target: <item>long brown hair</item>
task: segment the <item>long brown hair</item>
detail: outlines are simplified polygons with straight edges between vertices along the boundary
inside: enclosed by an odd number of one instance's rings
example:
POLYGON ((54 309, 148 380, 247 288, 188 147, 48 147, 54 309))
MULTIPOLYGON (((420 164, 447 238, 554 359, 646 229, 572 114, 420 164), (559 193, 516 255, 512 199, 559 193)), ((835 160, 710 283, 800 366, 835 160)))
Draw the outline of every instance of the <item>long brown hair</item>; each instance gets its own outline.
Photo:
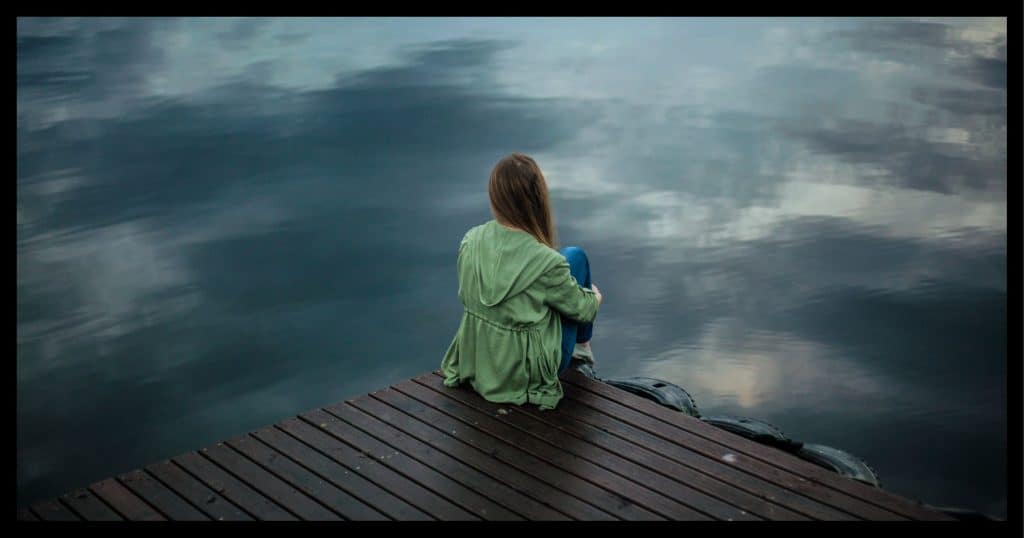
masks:
POLYGON ((518 228, 532 235, 539 242, 551 248, 556 248, 556 234, 546 182, 541 169, 531 157, 517 152, 500 159, 490 174, 488 189, 491 207, 496 219, 500 223, 518 228))

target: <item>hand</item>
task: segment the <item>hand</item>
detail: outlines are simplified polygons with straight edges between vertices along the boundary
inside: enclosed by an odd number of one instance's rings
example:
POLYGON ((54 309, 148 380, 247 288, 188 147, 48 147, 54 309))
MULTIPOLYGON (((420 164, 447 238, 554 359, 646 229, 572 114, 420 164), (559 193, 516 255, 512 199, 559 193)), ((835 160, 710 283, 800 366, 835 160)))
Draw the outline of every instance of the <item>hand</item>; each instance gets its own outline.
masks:
POLYGON ((591 285, 591 289, 595 294, 597 296, 597 300, 599 305, 601 304, 603 300, 603 296, 600 291, 596 284, 592 283, 591 285))

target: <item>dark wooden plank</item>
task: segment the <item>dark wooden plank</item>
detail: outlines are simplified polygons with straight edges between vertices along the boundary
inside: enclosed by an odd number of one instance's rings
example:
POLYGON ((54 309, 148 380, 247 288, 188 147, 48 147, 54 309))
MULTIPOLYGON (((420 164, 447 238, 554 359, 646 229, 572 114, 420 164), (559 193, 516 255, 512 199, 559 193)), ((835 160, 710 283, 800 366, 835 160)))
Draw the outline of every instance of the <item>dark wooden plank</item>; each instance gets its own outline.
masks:
POLYGON ((416 380, 421 386, 438 394, 493 417, 501 423, 511 426, 523 434, 529 435, 562 449, 584 460, 618 475, 624 484, 633 483, 662 498, 659 504, 644 505, 673 519, 712 518, 726 520, 757 520, 762 519, 730 505, 668 477, 645 468, 584 438, 574 437, 546 422, 538 420, 524 413, 515 412, 515 406, 505 406, 485 401, 470 390, 444 388, 441 379, 427 374, 416 380))
POLYGON ((191 475, 172 461, 164 461, 146 466, 145 470, 164 485, 179 495, 212 519, 220 521, 250 521, 254 519, 243 510, 191 475))
MULTIPOLYGON (((446 412, 396 389, 375 392, 373 396, 408 414, 421 417, 429 423, 490 454, 494 457, 542 480, 561 490, 583 499, 620 519, 633 520, 662 520, 666 518, 636 504, 619 491, 617 482, 609 481, 606 475, 600 485, 580 476, 582 472, 570 454, 561 454, 553 458, 542 458, 535 455, 538 444, 527 439, 508 439, 494 435, 476 427, 477 417, 473 417, 467 422, 446 412)), ((458 408, 453 405, 448 407, 461 414, 468 414, 470 410, 458 408)))
POLYGON ((753 521, 763 519, 749 511, 723 501, 718 497, 733 490, 728 485, 713 480, 688 468, 680 467, 670 474, 657 467, 665 462, 655 460, 639 447, 616 439, 595 428, 585 428, 570 415, 555 410, 533 414, 525 411, 533 406, 507 406, 486 401, 470 389, 456 389, 445 387, 442 378, 432 375, 426 375, 415 379, 423 385, 482 412, 499 417, 505 422, 527 433, 546 440, 554 445, 579 448, 575 454, 613 470, 618 469, 622 475, 653 489, 659 493, 720 520, 753 521), (705 489, 694 489, 693 484, 703 485, 705 489), (505 414, 500 416, 499 410, 503 410, 505 414))
POLYGON ((319 409, 240 438, 119 476, 18 511, 18 520, 131 520, 280 519, 401 519, 648 519, 797 519, 952 520, 949 516, 897 495, 848 479, 781 451, 729 433, 619 389, 570 372, 563 378, 566 396, 559 408, 548 413, 527 407, 493 405, 468 390, 445 388, 435 372, 324 410, 319 409))
POLYGON ((565 435, 552 428, 548 428, 554 441, 547 440, 545 434, 533 435, 518 429, 485 413, 480 412, 413 381, 409 381, 395 386, 399 390, 455 417, 474 424, 477 428, 517 444, 535 455, 609 490, 613 490, 637 505, 672 520, 709 520, 713 518, 661 493, 645 484, 633 480, 630 476, 636 467, 593 445, 565 435))
MULTIPOLYGON (((716 461, 595 412, 587 412, 589 408, 581 406, 572 400, 573 390, 567 389, 567 394, 556 410, 541 412, 529 406, 517 409, 538 419, 549 422, 607 448, 611 451, 642 463, 653 470, 662 471, 674 478, 686 477, 685 482, 756 514, 773 519, 807 519, 808 517, 780 506, 776 501, 795 500, 798 505, 809 504, 809 514, 820 519, 851 519, 851 516, 796 495, 787 490, 726 466, 716 461), (696 477, 686 467, 701 472, 696 477), (674 455, 676 460, 667 459, 666 454, 674 455), (723 490, 725 484, 731 487, 723 490)), ((418 378, 437 390, 443 389, 442 377, 431 375, 418 378)), ((465 398, 460 390, 447 389, 452 391, 452 396, 465 398)))
POLYGON ((538 419, 556 421, 559 427, 570 433, 590 440, 609 450, 673 479, 681 481, 739 508, 769 520, 791 521, 808 520, 812 518, 765 499, 763 490, 752 487, 744 489, 712 473, 701 465, 685 466, 662 455, 640 440, 628 437, 620 437, 610 434, 606 429, 580 421, 572 402, 564 398, 557 409, 548 412, 541 412, 533 408, 523 410, 538 419))
POLYGON ((354 406, 386 423, 393 424, 401 423, 403 431, 408 435, 498 480, 504 481, 508 486, 549 505, 574 519, 589 520, 615 520, 613 516, 595 507, 513 467, 466 443, 459 439, 431 426, 417 417, 406 414, 375 398, 360 398, 349 402, 354 406))
POLYGON ((134 470, 117 477, 121 483, 152 506, 169 520, 188 521, 207 521, 211 518, 182 498, 177 494, 159 481, 142 470, 134 470))
POLYGON ((406 476, 478 517, 485 520, 522 520, 523 518, 473 490, 374 438, 321 409, 299 414, 301 418, 314 425, 318 425, 324 431, 351 445, 374 460, 370 465, 385 465, 406 476))
POLYGON ((303 520, 342 520, 339 515, 258 465, 237 451, 221 442, 213 446, 201 449, 200 454, 208 458, 234 475, 240 480, 303 520))
POLYGON ((284 521, 297 520, 295 516, 262 494, 236 478, 207 459, 194 452, 190 452, 176 457, 172 460, 200 481, 245 511, 254 518, 260 520, 284 521))
POLYGON ((472 447, 494 459, 548 484, 555 489, 580 500, 585 500, 606 515, 595 519, 634 519, 663 520, 664 518, 634 505, 624 498, 597 486, 526 452, 517 446, 471 427, 464 427, 463 423, 419 401, 393 389, 374 392, 372 397, 407 415, 417 417, 435 429, 472 447))
POLYGON ((81 519, 68 508, 55 499, 48 499, 31 505, 30 510, 43 521, 78 521, 81 519))
MULTIPOLYGON (((693 418, 668 409, 653 402, 603 383, 591 380, 573 371, 563 377, 568 384, 606 399, 670 427, 667 431, 680 431, 727 447, 732 450, 809 481, 907 518, 927 520, 954 520, 944 514, 927 509, 913 501, 836 474, 784 452, 729 433, 693 418)), ((666 431, 664 426, 659 426, 658 431, 666 431)))
POLYGON ((72 510, 84 520, 91 521, 121 521, 124 519, 114 510, 90 491, 84 488, 81 488, 60 496, 59 498, 61 502, 72 510))
MULTIPOLYGON (((563 425, 566 429, 589 438, 651 469, 685 481, 688 484, 748 511, 771 520, 808 520, 815 516, 819 519, 841 520, 856 519, 849 515, 813 502, 808 515, 787 507, 794 502, 801 507, 807 500, 779 487, 742 472, 721 465, 715 461, 614 420, 597 413, 565 397, 553 414, 569 417, 563 425), (669 458, 665 454, 675 455, 676 459, 669 458)), ((531 408, 527 413, 535 413, 531 408)))
MULTIPOLYGON (((637 430, 642 430, 668 441, 679 447, 698 453, 715 462, 718 476, 727 476, 737 481, 745 481, 764 489, 775 501, 785 503, 787 507, 816 518, 836 520, 838 511, 860 518, 872 520, 905 520, 906 518, 863 501, 740 453, 731 446, 711 442, 680 429, 668 427, 650 417, 610 400, 585 391, 571 391, 566 393, 566 398, 577 402, 595 411, 581 416, 581 420, 595 422, 601 427, 612 428, 617 424, 599 418, 604 416, 632 426, 636 429, 623 431, 622 435, 639 436, 637 430)), ((692 459, 691 453, 677 448, 664 455, 679 460, 692 459)), ((793 457, 778 450, 778 457, 793 457)), ((681 418, 690 419, 690 417, 680 414, 681 418)))
POLYGON ((386 516, 344 491, 327 482, 250 435, 227 442, 230 446, 292 486, 318 501, 325 506, 348 520, 389 520, 386 516))
POLYGON ((370 506, 394 519, 401 521, 414 521, 435 520, 432 517, 374 483, 361 476, 276 427, 271 427, 253 432, 255 437, 335 486, 362 500, 370 506))
POLYGON ((673 435, 672 429, 660 428, 657 421, 605 400, 594 400, 592 395, 577 391, 567 393, 566 399, 580 405, 578 413, 581 420, 605 429, 611 433, 636 439, 648 446, 660 449, 661 453, 677 461, 708 466, 718 475, 753 491, 762 490, 768 499, 818 519, 828 520, 858 518, 874 520, 905 520, 903 517, 748 457, 727 446, 709 442, 705 439, 684 435, 673 435))
POLYGON ((530 520, 569 520, 565 515, 510 487, 503 482, 486 475, 442 452, 434 450, 428 445, 419 441, 404 431, 408 424, 415 421, 409 418, 388 424, 352 406, 345 404, 340 404, 323 409, 327 412, 413 458, 499 504, 523 518, 530 520))
MULTIPOLYGON (((573 395, 567 395, 563 401, 565 410, 573 414, 579 421, 625 440, 641 445, 674 463, 698 469, 717 480, 728 483, 752 494, 760 496, 771 503, 816 519, 831 520, 853 520, 858 518, 810 496, 801 495, 784 486, 799 484, 799 480, 793 477, 782 485, 764 480, 757 475, 723 463, 730 461, 737 463, 741 457, 725 449, 716 453, 710 450, 704 453, 694 452, 690 447, 672 443, 634 427, 633 423, 620 421, 580 402, 573 399, 573 395)), ((896 515, 879 511, 874 517, 884 519, 894 519, 896 515)), ((806 493, 815 487, 802 485, 801 489, 806 493)))
POLYGON ((322 428, 313 426, 302 420, 296 418, 283 421, 277 427, 345 466, 351 471, 371 481, 434 517, 443 520, 479 520, 476 516, 386 466, 376 465, 372 458, 360 452, 327 433, 322 428))
POLYGON ((167 519, 137 496, 114 479, 110 478, 88 486, 90 490, 102 499, 126 519, 132 521, 162 521, 167 519))

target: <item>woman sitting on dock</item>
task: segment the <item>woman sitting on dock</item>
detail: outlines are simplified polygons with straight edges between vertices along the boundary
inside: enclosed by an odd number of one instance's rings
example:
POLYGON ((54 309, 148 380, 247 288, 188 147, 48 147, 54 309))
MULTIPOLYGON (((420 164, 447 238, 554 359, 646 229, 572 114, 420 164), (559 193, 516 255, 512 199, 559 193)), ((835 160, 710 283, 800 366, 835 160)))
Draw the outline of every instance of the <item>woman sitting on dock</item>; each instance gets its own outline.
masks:
POLYGON ((582 248, 571 246, 556 250, 556 236, 546 181, 537 163, 529 156, 515 153, 500 160, 491 171, 488 187, 490 206, 494 219, 470 229, 461 240, 457 264, 459 285, 458 295, 465 308, 459 328, 441 363, 446 386, 456 386, 467 382, 488 401, 513 404, 534 403, 545 409, 554 409, 564 393, 557 377, 568 368, 573 359, 594 362, 590 346, 594 319, 603 297, 597 287, 592 285, 588 260, 582 248))

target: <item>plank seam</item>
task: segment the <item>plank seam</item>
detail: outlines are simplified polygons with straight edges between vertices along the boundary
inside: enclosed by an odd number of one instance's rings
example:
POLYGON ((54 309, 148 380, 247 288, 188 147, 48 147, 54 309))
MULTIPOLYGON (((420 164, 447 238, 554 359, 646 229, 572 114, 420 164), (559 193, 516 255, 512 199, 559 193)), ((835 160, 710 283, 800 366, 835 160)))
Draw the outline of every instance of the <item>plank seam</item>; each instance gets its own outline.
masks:
POLYGON ((266 446, 281 456, 288 459, 308 472, 328 483, 365 505, 389 519, 395 520, 380 508, 372 503, 367 499, 361 496, 356 492, 348 489, 339 484, 335 481, 321 474, 300 461, 277 449, 262 439, 255 435, 256 431, 247 434, 258 442, 266 446))
POLYGON ((121 476, 118 476, 113 479, 132 494, 145 503, 148 504, 159 514, 166 520, 170 521, 173 519, 168 514, 156 507, 154 503, 148 502, 141 494, 137 492, 126 483, 121 476))
MULTIPOLYGON (((563 469, 563 471, 584 481, 595 487, 603 490, 618 498, 640 507, 644 510, 648 511, 665 518, 671 519, 671 517, 655 509, 651 508, 646 504, 635 499, 629 498, 618 492, 596 483, 588 477, 563 469)), ((512 444, 495 435, 485 431, 470 423, 465 418, 459 417, 417 397, 404 391, 397 387, 391 387, 408 397, 415 399, 439 412, 449 416, 458 421, 485 434, 500 440, 508 444, 512 444)), ((557 468, 561 468, 545 458, 525 449, 520 449, 535 458, 557 468)), ((542 440, 547 444, 553 446, 557 449, 557 446, 542 440)), ((653 493, 661 495, 656 492, 653 493)))
MULTIPOLYGON (((270 468, 251 458, 232 445, 231 446, 230 441, 225 441, 222 445, 267 472, 270 476, 279 480, 313 502, 322 506, 342 519, 348 521, 349 519, 339 512, 322 501, 303 490, 300 486, 283 476, 278 474, 270 468)), ((294 514, 301 519, 302 519, 298 514, 294 514)), ((276 453, 271 447, 270 450, 276 453)), ((254 485, 249 486, 255 489, 254 485)), ((252 434, 246 434, 248 437, 252 434)))
MULTIPOLYGON (((200 507, 181 494, 169 484, 166 483, 153 473, 144 468, 139 470, 165 487, 169 491, 190 506, 191 506, 214 521, 219 521, 213 514, 208 513, 200 507)), ((224 501, 236 506, 225 498, 221 497, 224 501)))
MULTIPOLYGON (((562 493, 569 497, 576 499, 598 511, 602 512, 616 519, 622 519, 617 516, 598 506, 591 504, 588 500, 563 489, 543 479, 543 478, 514 466, 502 460, 495 460, 500 463, 509 467, 524 475, 547 485, 553 489, 562 493)), ((491 456, 488 452, 452 435, 441 428, 420 419, 403 410, 396 407, 388 402, 382 400, 378 397, 370 395, 374 399, 383 404, 397 411, 413 418, 447 436, 480 453, 485 456, 491 456)), ((501 439, 495 438, 495 440, 521 452, 525 452, 501 439)), ((481 434, 493 437, 486 432, 481 432, 481 434)), ((403 396, 409 397, 403 393, 403 396)))
MULTIPOLYGON (((510 490, 530 499, 570 519, 576 519, 543 499, 536 497, 524 488, 517 487, 505 482, 504 477, 495 475, 436 446, 396 426, 391 426, 413 440, 441 454, 462 465, 471 469, 477 473, 494 481, 502 484, 510 490)), ((363 414, 384 423, 368 411, 357 406, 355 402, 345 402, 349 406, 363 414)), ((499 460, 495 460, 496 464, 503 465, 532 479, 539 482, 536 478, 513 467, 499 460)), ((370 398, 389 408, 388 404, 375 398, 370 398)), ((465 445, 485 455, 487 454, 470 445, 465 445)), ((415 421, 420 422, 410 415, 402 413, 415 421)), ((496 503, 501 504, 499 499, 491 499, 496 503)), ((518 514, 525 518, 530 519, 524 514, 518 514)), ((463 441, 453 438, 461 443, 463 441)))
MULTIPOLYGON (((91 491, 95 497, 109 506, 114 512, 119 514, 125 521, 132 521, 127 514, 123 513, 115 508, 112 503, 108 502, 97 492, 93 488, 91 484, 87 489, 91 491)), ((114 483, 119 485, 126 490, 129 494, 133 496, 144 504, 151 507, 155 511, 160 514, 159 510, 152 506, 147 502, 129 489, 121 484, 119 480, 115 477, 111 478, 114 483)), ((160 515, 163 517, 167 517, 160 515)))
MULTIPOLYGON (((483 519, 476 514, 474 509, 464 505, 438 492, 434 489, 415 479, 400 470, 389 465, 385 462, 386 467, 422 488, 434 493, 437 496, 466 511, 472 516, 478 520, 483 519)), ((361 454, 367 455, 371 460, 375 459, 368 453, 357 447, 350 442, 320 427, 306 417, 300 415, 299 418, 315 428, 344 443, 354 450, 361 454)), ((334 416, 322 408, 319 410, 334 416)))
MULTIPOLYGON (((617 471, 599 462, 594 460, 592 456, 585 456, 573 453, 574 456, 625 480, 633 484, 641 490, 645 490, 670 502, 678 504, 717 521, 718 517, 686 503, 681 500, 668 496, 637 480, 627 474, 625 470, 617 471)), ((489 412, 474 406, 469 405, 422 382, 415 377, 412 381, 425 388, 475 412, 489 415, 489 412)), ((545 439, 538 434, 530 431, 519 425, 508 422, 501 422, 517 431, 530 436, 556 449, 561 448, 555 442, 545 439)), ((587 440, 581 439, 593 448, 620 458, 626 460, 627 464, 638 465, 587 440)), ((636 504, 673 520, 673 515, 661 512, 657 509, 647 505, 636 499, 630 499, 636 504)), ((689 485, 683 484, 686 488, 693 489, 689 485)), ((541 424, 547 425, 547 423, 540 420, 541 424)), ((562 435, 570 435, 567 431, 562 435)))
POLYGON ((232 472, 222 465, 217 462, 200 450, 194 452, 199 455, 231 476, 235 478, 253 491, 258 495, 266 499, 286 512, 301 521, 303 518, 293 511, 265 493, 256 486, 235 473, 232 472))
MULTIPOLYGON (((607 435, 615 438, 658 459, 665 460, 677 466, 685 468, 690 472, 700 475, 722 487, 767 503, 784 510, 794 512, 791 508, 777 502, 763 498, 758 492, 751 491, 739 485, 732 483, 696 467, 691 464, 676 460, 652 450, 635 440, 605 430, 597 425, 588 423, 569 414, 558 416, 579 424, 582 429, 591 430, 598 434, 607 435)), ((628 455, 619 455, 623 459, 684 487, 692 489, 737 510, 744 511, 761 518, 766 517, 741 506, 734 501, 727 499, 724 494, 708 491, 671 474, 667 474, 653 463, 648 463, 635 459, 628 455)), ((523 412, 534 420, 547 424, 574 438, 586 442, 590 442, 578 433, 569 430, 558 422, 545 417, 540 413, 530 410, 523 412)), ((591 443, 609 452, 616 453, 612 449, 591 443)))
MULTIPOLYGON (((65 499, 64 500, 63 495, 53 500, 68 510, 77 518, 82 521, 90 521, 86 516, 65 499)), ((112 506, 90 490, 92 496, 108 507, 116 514, 124 520, 126 520, 125 516, 121 514, 112 506)), ((46 521, 41 516, 40 519, 46 521)))
MULTIPOLYGON (((372 483, 382 490, 387 492, 400 499, 434 520, 439 520, 436 516, 426 511, 416 504, 414 499, 409 498, 398 491, 394 491, 388 488, 350 466, 336 459, 328 453, 316 447, 311 445, 277 425, 273 426, 286 435, 307 446, 312 450, 321 454, 333 462, 349 470, 350 472, 358 475, 368 482, 372 483)), ((308 422, 298 417, 294 417, 298 419, 308 424, 308 422)), ((318 431, 323 431, 319 427, 313 426, 318 431)))
MULTIPOLYGON (((843 491, 823 480, 795 470, 785 468, 762 456, 750 452, 746 448, 727 445, 723 442, 709 437, 702 433, 668 421, 653 414, 648 414, 644 410, 624 402, 614 400, 607 396, 593 391, 586 387, 574 382, 569 383, 596 396, 626 408, 634 412, 642 414, 682 432, 698 437, 707 442, 745 455, 763 465, 767 465, 779 471, 814 483, 830 490, 833 494, 849 498, 904 519, 915 519, 910 516, 856 494, 843 491)), ((789 490, 795 494, 858 518, 865 518, 821 499, 815 499, 794 490, 789 490)), ((702 456, 707 457, 695 450, 666 437, 664 433, 636 425, 635 427, 658 437, 668 442, 698 453, 702 456)), ((577 398, 573 397, 574 401, 591 408, 619 422, 625 422, 611 415, 603 410, 577 398)), ((773 482, 742 467, 729 466, 763 481, 773 482)), ((847 479, 838 475, 837 479, 847 479)))
MULTIPOLYGON (((736 466, 728 466, 728 468, 736 472, 747 476, 757 481, 762 482, 813 503, 858 519, 865 519, 864 516, 856 514, 823 500, 810 497, 800 492, 787 487, 749 470, 736 466)), ((590 408, 611 420, 637 429, 654 436, 672 445, 693 453, 695 457, 704 458, 717 463, 714 459, 690 447, 666 438, 640 426, 629 423, 605 412, 599 408, 577 399, 572 399, 578 404, 590 408)), ((752 494, 762 497, 765 501, 820 521, 820 517, 806 512, 807 508, 803 508, 780 503, 763 497, 763 492, 757 492, 745 486, 736 484, 735 487, 752 494)), ((666 454, 662 456, 678 464, 697 470, 689 464, 681 460, 675 455, 666 454)), ((632 442, 627 438, 615 432, 608 431, 607 434, 632 442)), ((732 447, 718 443, 724 448, 732 451, 732 447)), ((705 472, 699 471, 708 476, 715 477, 705 472)))
MULTIPOLYGON (((167 461, 175 467, 176 467, 188 476, 192 477, 196 482, 214 492, 220 498, 236 507, 240 511, 248 516, 254 521, 258 521, 261 519, 240 504, 227 498, 196 474, 191 472, 182 465, 173 459, 167 461)), ((215 518, 212 514, 208 514, 211 518, 215 518)), ((207 513, 204 509, 203 513, 207 513)))
MULTIPOLYGON (((440 470, 435 468, 428 463, 391 444, 361 427, 336 414, 325 408, 324 410, 329 414, 343 421, 350 426, 363 432, 363 433, 376 439, 381 443, 386 445, 403 454, 407 457, 420 463, 465 488, 475 492, 482 497, 518 516, 526 520, 530 519, 525 515, 507 506, 503 506, 501 500, 490 497, 487 493, 479 491, 479 490, 440 470)), ((359 413, 367 416, 373 419, 373 417, 364 411, 346 402, 345 405, 359 413)), ((455 461, 464 466, 468 467, 485 476, 489 476, 464 463, 459 460, 452 458, 455 461)), ((518 493, 522 493, 517 489, 505 484, 506 487, 518 493)), ((396 427, 402 434, 409 435, 396 427)), ((417 442, 421 442, 419 440, 409 436, 417 442)))

